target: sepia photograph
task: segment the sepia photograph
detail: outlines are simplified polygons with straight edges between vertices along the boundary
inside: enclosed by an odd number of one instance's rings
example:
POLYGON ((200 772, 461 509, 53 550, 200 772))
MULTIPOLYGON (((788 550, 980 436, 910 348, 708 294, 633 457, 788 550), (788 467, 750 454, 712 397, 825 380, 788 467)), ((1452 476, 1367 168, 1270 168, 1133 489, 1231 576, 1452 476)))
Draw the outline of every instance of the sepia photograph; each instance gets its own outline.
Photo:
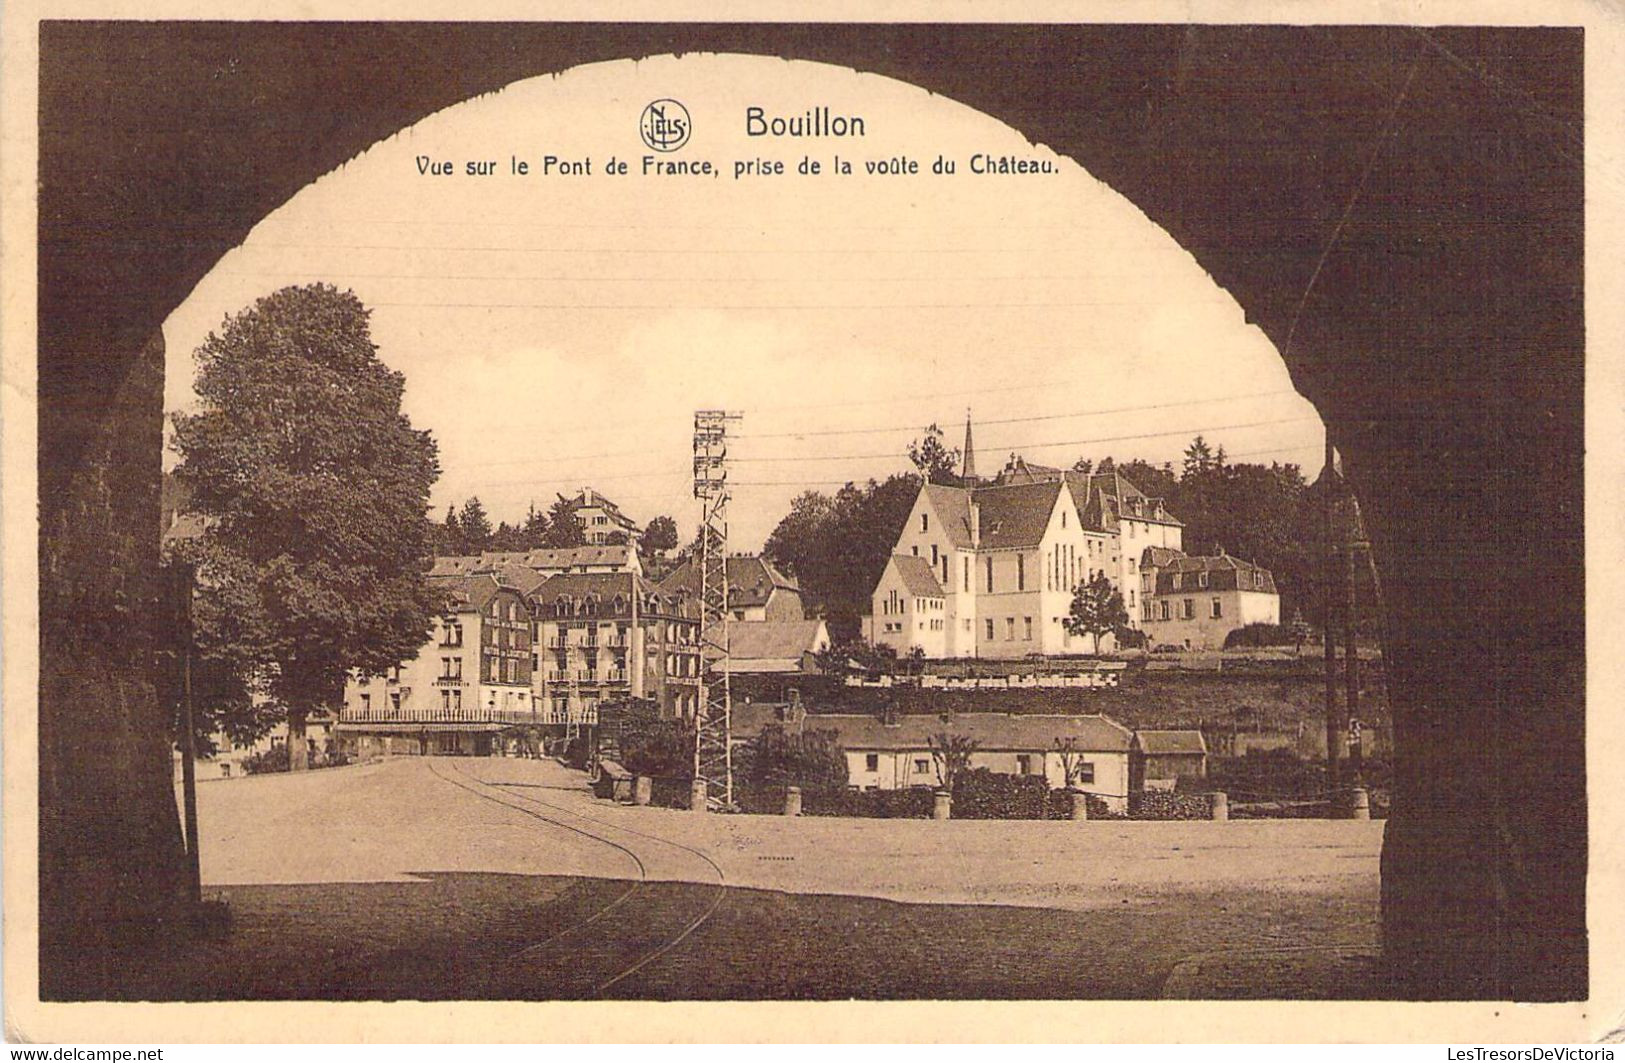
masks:
MULTIPOLYGON (((10 482, 6 526, 37 525, 36 581, 7 580, 7 963, 33 968, 33 1005, 476 1002, 1520 1002, 1585 1041, 1598 956, 1587 710, 1587 30, 1584 26, 979 23, 98 21, 37 20, 37 310, 6 350, 38 376, 26 515, 10 482), (16 644, 38 654, 26 724, 18 723, 16 644), (19 961, 18 875, 32 905, 19 961)), ((255 1035, 342 1042, 344 1025, 255 1035)))

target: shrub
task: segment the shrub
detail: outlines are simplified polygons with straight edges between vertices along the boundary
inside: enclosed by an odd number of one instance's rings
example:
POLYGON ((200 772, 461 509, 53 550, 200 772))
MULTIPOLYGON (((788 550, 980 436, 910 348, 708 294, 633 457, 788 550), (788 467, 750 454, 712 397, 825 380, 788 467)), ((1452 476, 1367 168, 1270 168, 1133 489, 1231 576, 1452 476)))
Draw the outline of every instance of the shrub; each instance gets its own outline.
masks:
POLYGON ((1160 820, 1200 820, 1210 818, 1212 807, 1211 798, 1207 793, 1195 794, 1166 791, 1139 791, 1129 795, 1129 819, 1160 820))
POLYGON ((1254 750, 1242 757, 1209 758, 1209 781, 1211 789, 1225 791, 1234 801, 1269 800, 1287 798, 1310 798, 1326 791, 1326 775, 1324 765, 1318 761, 1305 761, 1290 749, 1275 749, 1266 751, 1254 750))
POLYGON ((642 727, 625 726, 620 736, 620 761, 631 773, 656 777, 681 775, 692 770, 694 746, 693 726, 677 720, 655 720, 642 727))
POLYGON ((906 818, 925 819, 931 816, 934 801, 933 790, 925 787, 914 787, 909 789, 860 791, 848 788, 803 791, 803 814, 808 815, 865 818, 906 818))
POLYGON ((805 788, 844 788, 848 781, 848 766, 836 732, 832 730, 811 730, 798 734, 787 734, 781 725, 774 723, 767 726, 741 751, 742 755, 736 764, 736 777, 744 780, 747 785, 765 787, 795 785, 805 788))
POLYGON ((1118 650, 1143 649, 1147 644, 1148 638, 1145 632, 1129 627, 1122 627, 1113 632, 1118 650))
POLYGON ((954 786, 952 816, 958 819, 1049 819, 1051 789, 1043 776, 994 773, 984 767, 961 773, 954 786))
POLYGON ((1225 649, 1273 646, 1295 646, 1299 640, 1297 636, 1289 627, 1277 624, 1261 623, 1251 623, 1230 631, 1224 642, 1225 649))
POLYGON ((242 763, 245 774, 262 774, 289 771, 289 758, 287 746, 283 744, 277 744, 266 750, 254 753, 244 759, 242 763))
POLYGON ((587 768, 590 752, 590 746, 586 738, 578 736, 568 740, 564 750, 563 759, 567 765, 578 770, 583 770, 587 768))
POLYGON ((691 793, 691 779, 687 777, 671 777, 655 777, 651 779, 651 805, 657 807, 681 809, 689 808, 691 793))
MULTIPOLYGON (((1058 789, 1051 790, 1048 796, 1048 819, 1069 819, 1071 815, 1071 791, 1058 789)), ((1103 798, 1090 792, 1086 797, 1087 812, 1089 819, 1121 819, 1126 817, 1123 813, 1112 810, 1103 798)))

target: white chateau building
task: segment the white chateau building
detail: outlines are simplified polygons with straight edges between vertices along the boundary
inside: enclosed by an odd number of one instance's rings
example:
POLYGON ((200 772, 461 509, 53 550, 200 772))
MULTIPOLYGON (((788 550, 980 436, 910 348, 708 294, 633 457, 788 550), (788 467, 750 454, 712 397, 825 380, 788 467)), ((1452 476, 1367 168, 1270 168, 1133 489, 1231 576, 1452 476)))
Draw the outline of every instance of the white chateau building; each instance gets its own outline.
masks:
POLYGON ((959 487, 924 483, 872 596, 866 634, 871 643, 891 645, 905 656, 917 647, 929 658, 979 657, 1008 658, 1092 651, 1092 638, 1068 635, 1063 625, 1076 587, 1101 572, 1122 592, 1131 626, 1142 626, 1140 563, 1146 547, 1181 550, 1182 524, 1117 472, 1089 473, 1031 465, 1018 459, 992 483, 977 478, 970 422, 968 418, 959 487))

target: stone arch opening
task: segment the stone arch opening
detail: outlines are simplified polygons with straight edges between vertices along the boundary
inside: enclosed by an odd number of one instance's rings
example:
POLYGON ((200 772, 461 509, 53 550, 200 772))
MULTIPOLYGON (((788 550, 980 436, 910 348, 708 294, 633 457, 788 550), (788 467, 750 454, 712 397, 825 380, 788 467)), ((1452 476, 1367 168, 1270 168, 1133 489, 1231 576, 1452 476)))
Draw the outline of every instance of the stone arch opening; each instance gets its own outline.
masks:
POLYGON ((1272 339, 1339 444, 1368 519, 1385 590, 1399 795, 1383 855, 1384 938, 1397 996, 1573 999, 1586 995, 1584 745, 1582 31, 1565 29, 975 26, 161 24, 53 22, 41 25, 39 336, 41 649, 40 762, 42 955, 171 917, 180 855, 163 726, 150 678, 163 358, 157 325, 228 247, 304 184, 428 113, 519 79, 597 60, 706 49, 805 58, 873 71, 950 96, 1081 162, 1176 238, 1272 339))

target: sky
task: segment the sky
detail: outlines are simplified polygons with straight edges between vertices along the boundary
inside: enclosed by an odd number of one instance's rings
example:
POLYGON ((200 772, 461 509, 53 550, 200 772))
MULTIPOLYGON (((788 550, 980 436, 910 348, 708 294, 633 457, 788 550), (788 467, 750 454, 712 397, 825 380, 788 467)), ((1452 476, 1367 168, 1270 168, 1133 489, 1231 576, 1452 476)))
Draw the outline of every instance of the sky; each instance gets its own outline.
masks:
POLYGON ((1269 341, 1182 248, 1125 199, 1078 167, 988 116, 905 83, 826 65, 747 56, 697 54, 599 64, 526 81, 428 117, 303 189, 222 260, 166 322, 168 409, 195 409, 193 351, 227 316, 285 285, 324 281, 355 292, 368 308, 380 358, 406 376, 404 411, 440 445, 434 516, 476 494, 494 519, 512 520, 590 485, 640 522, 671 514, 687 539, 699 515, 691 489, 691 418, 698 407, 740 412, 730 440, 731 550, 756 550, 799 493, 909 470, 905 447, 935 422, 958 447, 968 412, 974 421, 978 472, 994 473, 1012 453, 1055 466, 1108 456, 1175 462, 1198 432, 1239 460, 1318 466, 1325 431, 1269 341), (863 138, 749 137, 749 108, 789 118, 816 107, 863 119, 863 138), (639 137, 644 106, 657 99, 679 99, 690 115, 689 141, 671 153, 653 152, 639 137), (1054 172, 1002 175, 969 172, 974 154, 1050 162, 1054 172), (643 157, 713 165, 715 176, 645 175, 643 157), (919 173, 869 174, 866 162, 912 158, 919 173), (736 162, 783 162, 785 174, 735 177, 736 162), (589 174, 541 173, 545 156, 591 164, 589 174), (454 163, 452 176, 422 174, 419 158, 454 163), (467 175, 468 161, 496 163, 491 175, 467 175), (956 163, 953 175, 931 172, 938 156, 956 163), (626 175, 605 172, 612 157, 629 164, 626 175), (804 158, 820 164, 818 175, 797 172, 804 158))

